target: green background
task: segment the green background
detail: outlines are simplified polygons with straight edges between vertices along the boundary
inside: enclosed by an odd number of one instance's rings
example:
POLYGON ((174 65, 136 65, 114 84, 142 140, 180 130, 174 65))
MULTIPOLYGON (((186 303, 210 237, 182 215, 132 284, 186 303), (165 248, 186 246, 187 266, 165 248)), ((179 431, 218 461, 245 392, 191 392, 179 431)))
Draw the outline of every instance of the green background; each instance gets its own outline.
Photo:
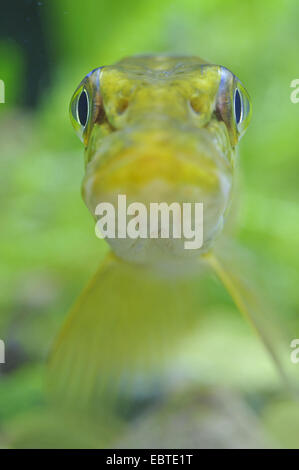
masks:
MULTIPOLYGON (((299 172, 298 137, 299 105, 291 102, 291 81, 299 77, 298 51, 299 47, 298 2, 294 0, 234 1, 208 0, 95 1, 50 0, 25 2, 24 30, 18 30, 19 40, 13 30, 0 36, 0 77, 5 83, 5 103, 0 105, 1 200, 0 265, 0 336, 5 342, 9 363, 0 366, 0 446, 43 446, 52 441, 40 437, 46 434, 66 437, 67 432, 56 425, 40 410, 44 403, 43 378, 48 351, 70 305, 97 267, 107 250, 106 245, 95 237, 93 222, 81 199, 80 186, 84 170, 83 149, 70 124, 68 114, 69 100, 77 85, 90 70, 116 61, 124 56, 143 53, 178 53, 198 55, 213 63, 224 65, 235 73, 249 91, 253 107, 252 123, 240 144, 239 176, 235 197, 238 202, 234 235, 246 248, 246 256, 259 284, 271 303, 282 326, 287 325, 293 339, 299 336, 299 252, 298 248, 299 216, 298 176, 299 172), (45 46, 39 50, 35 39, 36 63, 43 59, 49 80, 40 81, 41 71, 27 67, 23 44, 33 48, 26 23, 35 29, 34 15, 38 16, 45 46), (28 89, 33 96, 36 89, 37 100, 26 100, 28 89)), ((245 399, 277 446, 299 447, 299 405, 278 392, 273 370, 258 341, 233 307, 227 295, 216 285, 215 302, 205 327, 188 340, 180 359, 195 376, 199 365, 204 368, 215 362, 217 380, 212 384, 235 390, 245 399), (242 360, 236 358, 236 350, 241 351, 242 360), (210 357, 206 364, 202 357, 210 357)), ((101 439, 85 435, 66 444, 74 446, 101 446, 101 439)), ((298 376, 299 364, 292 366, 298 376)), ((209 372, 204 379, 209 384, 209 372)))

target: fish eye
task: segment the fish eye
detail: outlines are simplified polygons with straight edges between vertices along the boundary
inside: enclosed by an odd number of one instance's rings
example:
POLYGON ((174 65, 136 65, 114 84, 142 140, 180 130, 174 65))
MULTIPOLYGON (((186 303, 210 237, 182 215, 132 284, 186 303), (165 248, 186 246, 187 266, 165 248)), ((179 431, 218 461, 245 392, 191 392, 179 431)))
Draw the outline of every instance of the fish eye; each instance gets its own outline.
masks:
POLYGON ((233 96, 233 115, 237 131, 239 138, 243 135, 247 128, 249 124, 251 116, 251 107, 249 95, 245 89, 242 85, 238 79, 237 81, 233 96))
POLYGON ((244 134, 249 124, 252 112, 250 98, 246 90, 238 78, 230 71, 224 67, 220 67, 221 77, 216 101, 215 112, 217 119, 223 121, 227 127, 232 145, 234 146, 244 134))
POLYGON ((234 95, 234 111, 236 123, 237 125, 239 124, 241 120, 242 110, 242 105, 240 93, 238 89, 236 87, 234 95))
POLYGON ((77 102, 77 115, 79 123, 84 127, 85 127, 88 119, 89 107, 88 99, 86 90, 84 89, 83 89, 77 102))
POLYGON ((84 85, 81 85, 75 92, 71 100, 70 107, 70 116, 72 124, 78 136, 83 143, 89 121, 90 113, 90 100, 88 91, 84 85))

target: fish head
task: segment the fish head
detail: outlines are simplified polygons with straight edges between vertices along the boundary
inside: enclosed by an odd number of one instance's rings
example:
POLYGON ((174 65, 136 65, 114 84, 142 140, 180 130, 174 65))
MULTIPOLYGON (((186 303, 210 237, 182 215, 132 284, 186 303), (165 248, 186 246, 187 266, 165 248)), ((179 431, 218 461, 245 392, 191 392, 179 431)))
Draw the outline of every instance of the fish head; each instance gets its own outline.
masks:
MULTIPOLYGON (((94 216, 99 203, 108 202, 117 207, 118 195, 126 195, 128 205, 137 202, 143 203, 149 211, 151 203, 178 203, 183 209, 183 204, 203 203, 203 243, 197 251, 206 252, 221 231, 231 198, 237 143, 246 130, 251 114, 249 96, 237 77, 224 67, 208 63, 196 57, 148 56, 138 56, 122 60, 114 65, 97 68, 86 76, 73 95, 70 107, 71 120, 85 147, 85 161, 86 169, 82 189, 84 201, 94 216)), ((144 262, 148 260, 195 255, 184 248, 184 236, 179 240, 126 240, 117 238, 108 241, 116 253, 123 257, 144 262)), ((191 220, 191 226, 197 221, 191 220)))

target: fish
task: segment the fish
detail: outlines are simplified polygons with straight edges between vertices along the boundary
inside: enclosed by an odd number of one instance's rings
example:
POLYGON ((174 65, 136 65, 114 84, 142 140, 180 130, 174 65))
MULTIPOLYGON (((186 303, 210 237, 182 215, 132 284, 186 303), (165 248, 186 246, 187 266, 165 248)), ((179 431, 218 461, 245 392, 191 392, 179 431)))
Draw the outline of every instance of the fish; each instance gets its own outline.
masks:
MULTIPOLYGON (((238 143, 248 128, 252 113, 250 96, 239 79, 226 67, 213 64, 194 56, 143 55, 125 58, 113 65, 98 67, 86 75, 74 92, 70 105, 70 116, 73 127, 84 146, 85 170, 82 186, 82 197, 96 223, 99 219, 97 208, 101 202, 116 207, 119 195, 125 196, 127 204, 142 203, 147 210, 152 203, 169 205, 176 203, 182 208, 186 203, 203 205, 202 244, 194 249, 185 249, 186 238, 139 236, 133 238, 118 235, 124 224, 116 212, 116 236, 106 237, 110 250, 96 273, 72 307, 56 340, 50 356, 48 374, 51 393, 67 402, 84 407, 100 396, 104 408, 117 401, 124 391, 134 387, 138 378, 162 370, 184 336, 191 333, 200 320, 205 308, 204 276, 208 273, 217 276, 240 311, 250 323, 270 355, 283 379, 287 380, 281 361, 263 322, 263 309, 246 280, 246 273, 235 272, 234 254, 220 251, 220 240, 231 208, 238 157, 238 143)), ((160 225, 158 231, 161 236, 164 228, 160 225)), ((190 214, 192 225, 197 221, 190 214)))

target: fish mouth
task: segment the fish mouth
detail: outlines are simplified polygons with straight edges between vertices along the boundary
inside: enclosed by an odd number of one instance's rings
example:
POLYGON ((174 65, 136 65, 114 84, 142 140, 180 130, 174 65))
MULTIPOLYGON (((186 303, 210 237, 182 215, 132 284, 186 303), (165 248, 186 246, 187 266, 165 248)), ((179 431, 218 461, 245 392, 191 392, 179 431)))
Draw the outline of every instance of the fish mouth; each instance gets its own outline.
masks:
POLYGON ((168 192, 167 200, 171 195, 174 201, 183 188, 189 188, 186 193, 190 193, 190 188, 208 194, 218 193, 223 175, 228 176, 231 170, 227 160, 219 150, 208 132, 203 129, 199 129, 190 131, 174 129, 143 129, 114 132, 104 144, 99 146, 92 159, 87 165, 85 177, 83 183, 83 196, 89 208, 93 210, 96 204, 103 199, 104 194, 125 194, 132 199, 145 196, 145 188, 156 186, 165 189, 161 192, 150 192, 155 201, 163 200, 168 192))
MULTIPOLYGON (((156 129, 151 131, 147 129, 137 132, 114 133, 109 142, 99 146, 92 159, 87 165, 82 189, 84 201, 95 218, 96 208, 100 203, 111 203, 118 213, 118 197, 125 194, 127 206, 133 203, 142 203, 149 212, 151 203, 179 203, 182 209, 184 203, 203 203, 203 235, 204 241, 202 249, 204 252, 221 230, 223 223, 223 217, 230 200, 231 178, 231 169, 224 157, 218 150, 209 134, 198 129, 197 133, 177 133, 156 129)), ((167 261, 177 255, 193 257, 193 253, 182 248, 183 240, 140 240, 116 239, 108 241, 116 254, 128 260, 147 262, 154 260, 160 261, 165 254, 167 261)))

